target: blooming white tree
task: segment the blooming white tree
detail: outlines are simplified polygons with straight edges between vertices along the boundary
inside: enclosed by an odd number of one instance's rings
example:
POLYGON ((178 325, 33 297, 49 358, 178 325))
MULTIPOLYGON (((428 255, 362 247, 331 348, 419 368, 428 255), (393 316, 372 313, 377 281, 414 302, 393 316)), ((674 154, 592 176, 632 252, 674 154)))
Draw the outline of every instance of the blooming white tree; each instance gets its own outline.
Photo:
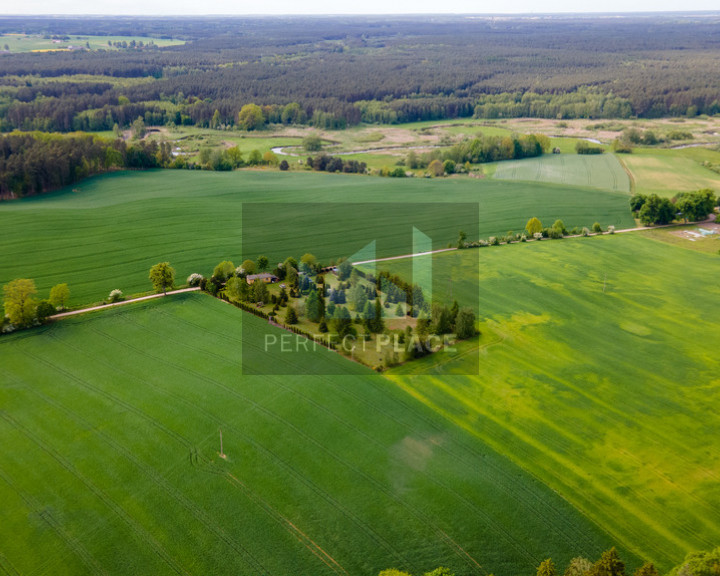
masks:
POLYGON ((120 289, 115 289, 110 292, 108 299, 108 301, 112 303, 120 301, 124 299, 123 293, 120 289))

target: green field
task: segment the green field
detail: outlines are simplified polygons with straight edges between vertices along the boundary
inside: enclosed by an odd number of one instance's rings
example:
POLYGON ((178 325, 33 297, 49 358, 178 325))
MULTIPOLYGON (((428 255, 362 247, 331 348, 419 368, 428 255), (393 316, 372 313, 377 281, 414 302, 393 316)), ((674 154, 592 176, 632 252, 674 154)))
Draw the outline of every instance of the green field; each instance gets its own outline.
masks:
POLYGON ((630 178, 617 159, 613 154, 591 155, 564 154, 554 155, 547 155, 537 158, 532 158, 498 163, 494 175, 494 179, 554 183, 573 186, 585 186, 628 193, 630 192, 630 178))
POLYGON ((720 193, 720 175, 702 166, 701 162, 706 160, 716 164, 720 162, 720 152, 701 148, 688 148, 680 150, 639 149, 621 158, 633 175, 635 187, 635 192, 647 194, 653 193, 670 198, 680 192, 693 191, 704 188, 710 188, 720 193))
POLYGON ((69 40, 55 41, 51 38, 33 34, 11 34, 0 34, 0 51, 7 45, 10 53, 25 52, 42 52, 62 50, 69 50, 71 46, 86 48, 89 43, 89 50, 118 50, 118 48, 108 45, 108 41, 115 42, 127 41, 128 45, 131 41, 147 43, 151 42, 160 47, 184 44, 185 41, 137 36, 69 36, 69 40))
POLYGON ((43 293, 56 283, 69 282, 72 306, 99 301, 117 287, 127 295, 150 289, 147 272, 154 263, 168 260, 176 267, 180 283, 193 271, 209 275, 216 263, 228 258, 239 264, 243 249, 251 258, 264 253, 275 262, 310 251, 323 261, 353 254, 371 240, 380 241, 378 257, 411 252, 409 229, 404 214, 419 203, 440 203, 437 210, 427 206, 416 223, 433 239, 435 249, 455 242, 462 227, 471 235, 473 214, 459 220, 447 204, 458 202, 479 203, 480 238, 522 229, 531 216, 539 216, 546 225, 561 217, 568 227, 592 225, 595 221, 620 228, 634 226, 625 194, 559 186, 462 178, 440 179, 386 179, 358 176, 248 171, 229 173, 170 171, 117 173, 87 180, 72 188, 48 195, 0 204, 0 215, 5 233, 0 241, 0 285, 19 277, 33 278, 43 293), (253 245, 241 246, 242 203, 331 203, 326 207, 288 206, 268 211, 256 225, 260 232, 253 245), (368 202, 392 203, 393 207, 380 211, 368 202))
MULTIPOLYGON (((415 398, 495 448, 559 494, 639 556, 653 561, 666 571, 689 551, 714 548, 720 540, 720 497, 719 484, 720 448, 716 435, 720 422, 716 406, 720 398, 720 361, 717 354, 720 330, 713 311, 720 293, 716 279, 720 273, 720 256, 682 249, 638 234, 618 235, 512 245, 434 255, 434 276, 453 279, 453 297, 462 302, 478 287, 462 275, 472 259, 480 259, 480 308, 482 337, 476 345, 460 344, 458 355, 436 355, 391 370, 393 380, 415 398), (480 373, 477 377, 452 376, 461 372, 463 359, 480 354, 480 373)), ((409 273, 408 261, 393 262, 394 272, 409 273)))
MULTIPOLYGON (((262 333, 276 330, 263 321, 204 295, 186 294, 60 321, 32 332, 18 333, 0 338, 0 432, 4 446, 0 454, 0 499, 3 503, 3 520, 0 524, 0 566, 6 573, 39 574, 338 574, 373 575, 390 566, 420 573, 443 564, 462 574, 530 575, 539 561, 550 555, 563 564, 576 555, 594 556, 616 542, 582 512, 476 437, 411 397, 393 383, 324 349, 292 356, 299 375, 308 367, 342 368, 346 376, 241 376, 242 372, 260 372, 286 358, 261 352, 262 333), (246 350, 240 366, 240 347, 249 345, 240 325, 257 336, 257 353, 246 350), (219 455, 219 428, 223 435, 224 460, 219 455)), ((625 551, 624 558, 634 567, 639 560, 625 551)))

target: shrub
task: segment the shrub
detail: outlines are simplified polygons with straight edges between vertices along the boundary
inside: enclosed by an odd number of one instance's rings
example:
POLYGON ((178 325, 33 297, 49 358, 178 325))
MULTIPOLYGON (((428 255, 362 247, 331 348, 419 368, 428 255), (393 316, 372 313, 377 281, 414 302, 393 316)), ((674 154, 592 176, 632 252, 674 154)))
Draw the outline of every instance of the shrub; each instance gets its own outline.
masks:
POLYGON ((615 226, 611 225, 609 227, 608 225, 607 232, 610 234, 614 234, 615 232, 615 226))
POLYGON ((567 230, 562 220, 558 219, 559 220, 556 220, 552 227, 552 228, 556 229, 560 231, 561 235, 567 235, 567 230))
POLYGON ((536 232, 533 234, 533 238, 538 241, 542 239, 543 237, 543 236, 542 232, 536 232))
POLYGON ((549 238, 554 239, 561 239, 563 238, 563 234, 561 230, 557 228, 553 227, 549 229, 549 238))
POLYGON ((433 160, 428 166, 428 171, 432 177, 433 176, 438 177, 443 175, 445 170, 443 164, 438 160, 433 160))
POLYGON ((587 237, 590 235, 590 231, 587 227, 583 227, 582 231, 582 235, 583 237, 587 237))
POLYGON ((592 146, 586 141, 582 140, 577 143, 575 147, 577 154, 584 155, 590 155, 603 154, 605 149, 599 146, 592 146))
POLYGON ((108 297, 108 302, 113 303, 118 302, 124 300, 124 297, 122 291, 118 289, 113 289, 110 293, 108 297))
POLYGON ((201 274, 196 273, 192 273, 187 279, 187 282, 189 286, 194 287, 200 286, 204 278, 201 274))
POLYGON ((499 238, 497 237, 490 237, 489 242, 490 245, 494 246, 498 246, 500 243, 499 238))
POLYGON ((283 159, 280 163, 279 165, 279 169, 282 171, 286 171, 289 170, 289 165, 287 161, 288 160, 283 159))
POLYGON ((602 227, 601 226, 598 222, 595 222, 592 227, 592 231, 595 233, 602 233, 603 231, 602 227))
POLYGON ((693 134, 689 132, 680 130, 673 130, 667 133, 667 140, 688 140, 693 139, 693 134))
POLYGON ((38 320, 43 321, 48 317, 52 315, 56 312, 55 306, 48 300, 43 300, 38 304, 36 312, 38 320))

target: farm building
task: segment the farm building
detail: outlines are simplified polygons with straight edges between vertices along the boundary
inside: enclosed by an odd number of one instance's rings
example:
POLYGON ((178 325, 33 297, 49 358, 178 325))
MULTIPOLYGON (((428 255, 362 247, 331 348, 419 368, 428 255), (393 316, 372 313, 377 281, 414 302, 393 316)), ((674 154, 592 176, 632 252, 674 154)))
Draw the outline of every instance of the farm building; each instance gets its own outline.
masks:
POLYGON ((258 274, 254 274, 246 276, 246 280, 248 284, 253 284, 257 280, 261 280, 267 283, 274 283, 278 281, 278 277, 272 274, 268 273, 262 273, 258 274))

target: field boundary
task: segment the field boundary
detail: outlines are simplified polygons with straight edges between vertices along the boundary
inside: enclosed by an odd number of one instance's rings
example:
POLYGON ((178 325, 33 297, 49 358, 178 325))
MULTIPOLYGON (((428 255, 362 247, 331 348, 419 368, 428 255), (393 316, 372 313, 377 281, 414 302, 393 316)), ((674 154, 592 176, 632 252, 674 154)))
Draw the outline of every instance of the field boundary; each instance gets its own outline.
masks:
POLYGON ((169 291, 166 293, 149 295, 113 303, 105 304, 60 313, 47 317, 51 320, 54 320, 94 311, 101 310, 148 300, 183 293, 195 291, 199 291, 201 287, 192 287, 169 291))

